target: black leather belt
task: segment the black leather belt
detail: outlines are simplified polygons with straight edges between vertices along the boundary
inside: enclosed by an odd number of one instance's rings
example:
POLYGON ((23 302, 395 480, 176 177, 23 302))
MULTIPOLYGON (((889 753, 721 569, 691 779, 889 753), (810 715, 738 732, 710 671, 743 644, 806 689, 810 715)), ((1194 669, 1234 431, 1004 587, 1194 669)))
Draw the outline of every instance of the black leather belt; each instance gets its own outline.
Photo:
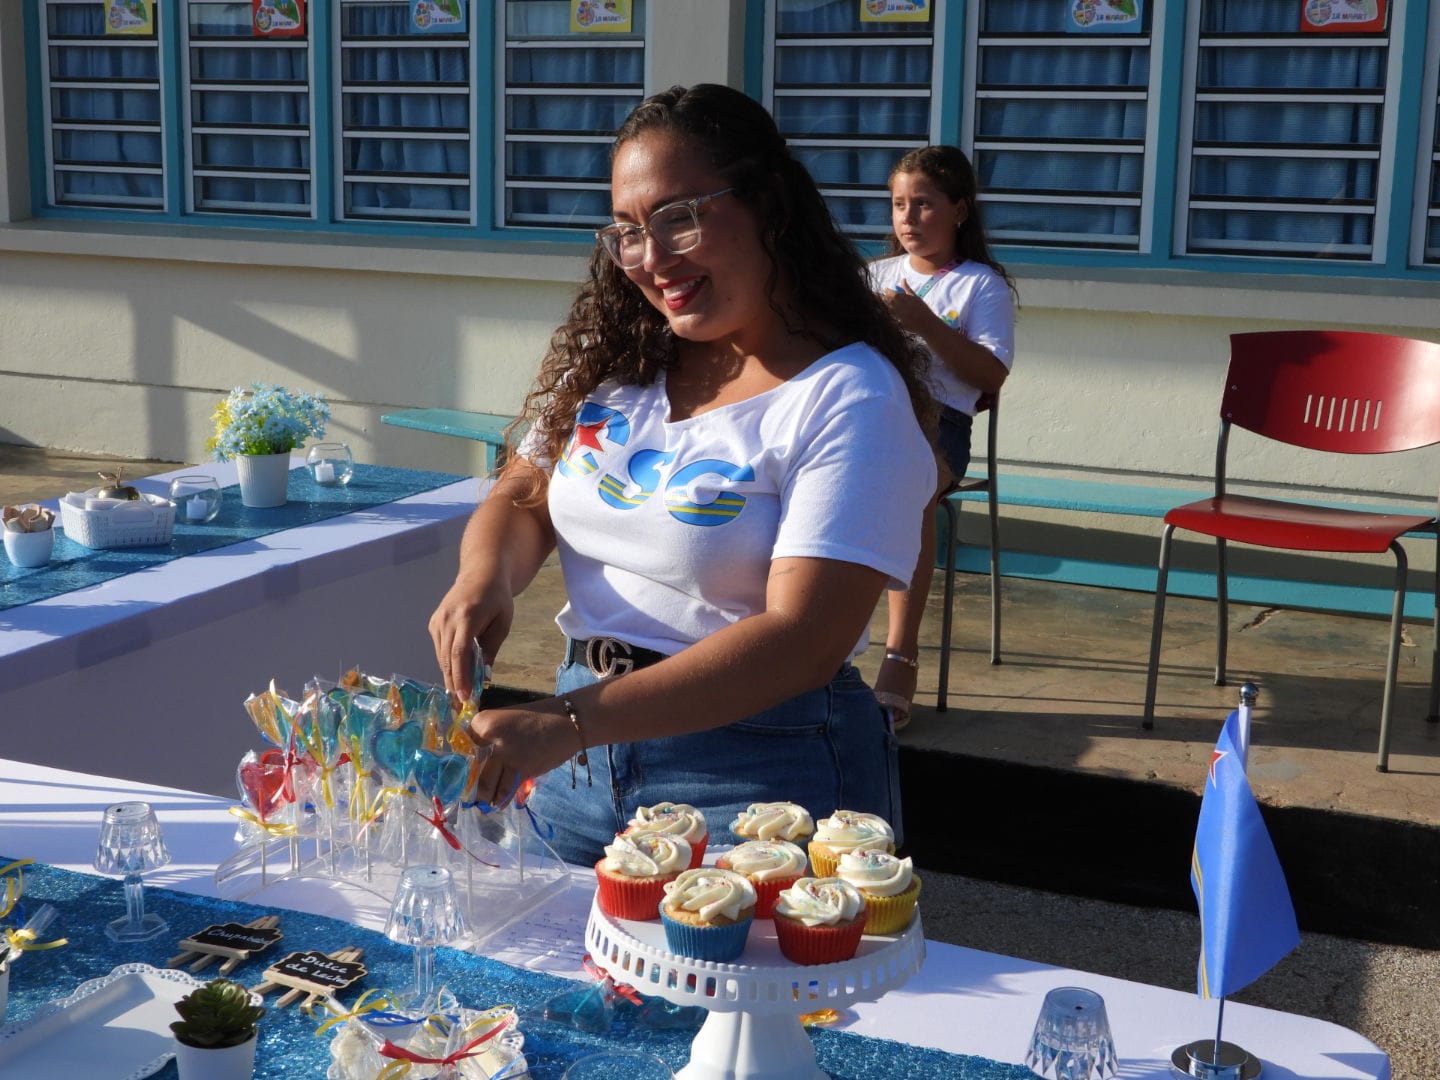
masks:
POLYGON ((647 667, 667 658, 666 654, 632 645, 618 639, 609 637, 598 637, 586 640, 568 639, 565 663, 583 662, 597 678, 604 678, 647 667))

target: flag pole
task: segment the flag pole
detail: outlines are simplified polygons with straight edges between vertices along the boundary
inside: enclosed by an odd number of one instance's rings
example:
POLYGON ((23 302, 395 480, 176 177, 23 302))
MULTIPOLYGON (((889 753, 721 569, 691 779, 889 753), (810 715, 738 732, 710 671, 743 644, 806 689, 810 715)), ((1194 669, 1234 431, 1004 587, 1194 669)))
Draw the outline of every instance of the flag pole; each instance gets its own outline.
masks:
POLYGON ((1212 1058, 1213 1062, 1218 1063, 1221 1059, 1222 1036, 1223 1022, 1223 1014, 1225 1002, 1225 998, 1223 996, 1218 999, 1217 1021, 1217 1025, 1212 1058))

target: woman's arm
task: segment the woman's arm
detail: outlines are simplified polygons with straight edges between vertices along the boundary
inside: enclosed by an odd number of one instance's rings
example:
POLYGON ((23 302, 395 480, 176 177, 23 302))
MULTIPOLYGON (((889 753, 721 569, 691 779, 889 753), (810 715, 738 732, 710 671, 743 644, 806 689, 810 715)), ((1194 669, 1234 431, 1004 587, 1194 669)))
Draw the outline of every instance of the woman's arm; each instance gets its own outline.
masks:
MULTIPOLYGON (((656 665, 583 688, 569 695, 587 747, 702 731, 739 720, 827 683, 846 660, 870 618, 887 579, 884 573, 858 564, 829 559, 792 557, 774 560, 767 579, 766 610, 736 622, 656 665)), ((559 698, 518 707, 482 711, 471 724, 478 739, 494 748, 480 776, 480 798, 498 798, 512 790, 518 777, 537 776, 575 756, 582 743, 559 698)))
POLYGON ((516 506, 516 495, 529 487, 531 465, 518 457, 503 470, 484 502, 473 513, 462 536, 458 576, 429 620, 429 630, 446 688, 466 697, 471 691, 471 643, 475 638, 492 661, 508 634, 513 620, 514 599, 531 581, 556 544, 546 501, 530 506, 516 506))
POLYGON ((961 379, 984 393, 993 393, 999 391, 1009 373, 1008 368, 986 347, 970 340, 962 333, 946 324, 909 286, 907 282, 901 281, 895 289, 887 290, 881 294, 893 316, 904 328, 922 339, 934 355, 961 379))

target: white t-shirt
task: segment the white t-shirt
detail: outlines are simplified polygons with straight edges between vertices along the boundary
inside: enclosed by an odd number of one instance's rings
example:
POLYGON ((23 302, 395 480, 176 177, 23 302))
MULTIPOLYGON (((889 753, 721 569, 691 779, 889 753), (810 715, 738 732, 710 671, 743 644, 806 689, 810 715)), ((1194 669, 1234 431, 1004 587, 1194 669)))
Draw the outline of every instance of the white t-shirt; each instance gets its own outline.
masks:
MULTIPOLYGON (((941 277, 922 299, 947 324, 971 341, 988 349, 1009 370, 1012 364, 1014 348, 1014 305, 1011 290, 1002 276, 983 263, 968 260, 941 277)), ((932 353, 930 374, 937 399, 954 409, 973 416, 981 392, 952 371, 932 353)), ((909 256, 903 254, 873 262, 869 268, 872 286, 878 293, 890 290, 903 279, 917 294, 932 275, 915 270, 909 263, 909 256)))
POLYGON ((918 555, 918 521, 936 483, 933 453, 916 422, 903 381, 891 363, 867 345, 854 344, 830 353, 784 383, 760 395, 671 423, 663 375, 648 387, 601 384, 582 407, 576 430, 551 475, 548 498, 569 602, 555 620, 570 638, 612 637, 670 655, 720 629, 764 609, 766 581, 773 558, 810 557, 857 563, 882 571, 897 588, 908 584, 918 555))

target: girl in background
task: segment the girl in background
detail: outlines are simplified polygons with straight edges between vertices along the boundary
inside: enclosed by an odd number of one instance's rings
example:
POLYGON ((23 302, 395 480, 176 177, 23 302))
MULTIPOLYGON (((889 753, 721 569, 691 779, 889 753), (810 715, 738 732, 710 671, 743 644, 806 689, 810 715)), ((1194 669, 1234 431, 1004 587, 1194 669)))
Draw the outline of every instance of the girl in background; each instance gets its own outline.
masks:
POLYGON ((1013 281, 991 254, 976 201, 978 190, 973 166, 961 150, 952 146, 925 146, 903 156, 890 175, 893 233, 890 256, 870 265, 871 281, 903 328, 924 343, 930 354, 932 387, 942 407, 937 447, 938 487, 922 518, 920 558, 908 590, 889 590, 886 653, 876 683, 876 696, 898 730, 908 723, 917 680, 920 627, 935 565, 934 508, 969 467, 972 420, 981 395, 998 393, 1009 373, 1013 355, 1015 297, 1013 281))

